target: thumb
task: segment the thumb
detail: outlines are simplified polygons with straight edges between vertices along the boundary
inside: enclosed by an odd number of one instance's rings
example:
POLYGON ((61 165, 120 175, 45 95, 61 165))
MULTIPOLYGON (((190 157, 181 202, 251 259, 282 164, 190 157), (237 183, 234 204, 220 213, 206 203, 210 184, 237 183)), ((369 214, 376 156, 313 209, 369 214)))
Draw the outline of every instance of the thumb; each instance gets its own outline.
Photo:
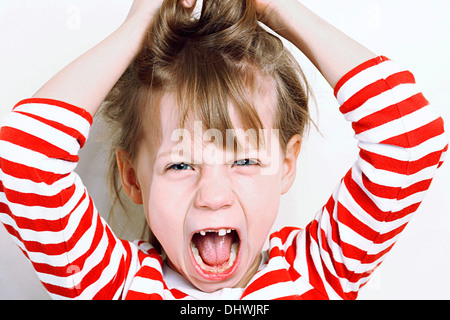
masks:
POLYGON ((182 0, 182 4, 185 8, 189 9, 193 8, 196 4, 197 1, 195 0, 182 0))

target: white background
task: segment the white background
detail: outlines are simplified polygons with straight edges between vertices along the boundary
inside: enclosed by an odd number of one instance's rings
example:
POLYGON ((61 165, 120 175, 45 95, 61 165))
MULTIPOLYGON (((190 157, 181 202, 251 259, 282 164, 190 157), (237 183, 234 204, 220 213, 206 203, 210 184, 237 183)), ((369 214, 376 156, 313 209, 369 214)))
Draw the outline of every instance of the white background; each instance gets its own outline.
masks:
MULTIPOLYGON (((132 0, 0 0, 0 120, 19 100, 29 97, 53 75, 68 63, 100 41, 121 24, 132 0)), ((448 133, 450 122, 450 61, 450 1, 446 0, 340 0, 308 0, 303 2, 324 18, 380 55, 385 55, 412 71, 427 98, 444 118, 448 133)), ((373 278, 360 294, 360 299, 450 299, 450 166, 448 161, 441 168, 416 216, 406 229, 382 266, 374 273, 373 278)), ((354 161, 358 150, 350 127, 339 113, 331 90, 321 76, 301 54, 296 53, 314 89, 318 107, 313 105, 312 112, 322 136, 314 128, 304 142, 299 162, 298 177, 291 191, 283 197, 279 217, 274 228, 286 225, 305 226, 327 200, 336 185, 354 161)), ((0 299, 49 299, 31 266, 0 224, 0 299)), ((100 212, 104 215, 108 212, 108 194, 104 178, 105 156, 94 126, 88 146, 83 150, 77 171, 83 178, 100 212)))

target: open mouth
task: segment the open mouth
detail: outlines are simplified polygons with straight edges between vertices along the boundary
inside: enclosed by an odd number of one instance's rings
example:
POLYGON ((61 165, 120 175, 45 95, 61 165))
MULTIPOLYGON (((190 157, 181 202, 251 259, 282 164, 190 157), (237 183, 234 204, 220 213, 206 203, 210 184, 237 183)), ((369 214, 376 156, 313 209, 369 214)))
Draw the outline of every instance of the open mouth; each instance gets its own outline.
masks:
POLYGON ((215 280, 213 281, 223 280, 231 275, 236 268, 239 254, 239 248, 240 240, 238 234, 235 230, 227 228, 217 229, 218 230, 209 229, 200 231, 194 234, 191 240, 190 247, 195 266, 200 275, 209 280, 215 280))

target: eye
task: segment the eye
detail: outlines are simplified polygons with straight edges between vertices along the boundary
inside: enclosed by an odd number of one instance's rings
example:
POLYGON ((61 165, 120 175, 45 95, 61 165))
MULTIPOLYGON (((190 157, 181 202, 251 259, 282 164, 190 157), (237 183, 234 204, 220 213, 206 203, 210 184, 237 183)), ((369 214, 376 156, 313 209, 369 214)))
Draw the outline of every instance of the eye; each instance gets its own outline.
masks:
POLYGON ((233 166, 246 166, 259 165, 259 161, 255 159, 241 159, 234 162, 233 166))
POLYGON ((185 163, 175 163, 177 164, 168 165, 170 166, 166 167, 166 170, 173 170, 178 171, 189 170, 193 170, 193 168, 189 165, 185 163))

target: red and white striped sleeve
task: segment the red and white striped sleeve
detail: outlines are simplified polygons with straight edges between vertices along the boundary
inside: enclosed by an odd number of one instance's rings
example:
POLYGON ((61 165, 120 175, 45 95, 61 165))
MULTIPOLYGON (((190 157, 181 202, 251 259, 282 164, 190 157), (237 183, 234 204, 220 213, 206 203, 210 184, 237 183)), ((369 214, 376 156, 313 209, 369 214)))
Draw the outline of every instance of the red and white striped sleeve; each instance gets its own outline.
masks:
POLYGON ((74 172, 78 159, 78 151, 86 141, 92 120, 91 115, 84 110, 63 102, 47 99, 28 99, 19 103, 5 119, 0 130, 0 220, 23 252, 32 263, 42 283, 53 298, 119 298, 127 285, 127 275, 134 262, 132 257, 138 255, 131 252, 137 249, 130 243, 117 239, 98 213, 79 176, 74 172))
POLYGON ((419 90, 412 74, 385 57, 378 57, 362 64, 344 76, 335 87, 335 94, 340 105, 340 110, 353 127, 360 151, 357 160, 339 184, 327 203, 306 228, 298 234, 296 241, 296 257, 293 268, 304 277, 309 277, 310 284, 325 297, 349 299, 356 298, 358 290, 368 281, 370 275, 393 246, 398 237, 420 205, 437 169, 442 163, 448 146, 442 118, 438 116, 419 90))

